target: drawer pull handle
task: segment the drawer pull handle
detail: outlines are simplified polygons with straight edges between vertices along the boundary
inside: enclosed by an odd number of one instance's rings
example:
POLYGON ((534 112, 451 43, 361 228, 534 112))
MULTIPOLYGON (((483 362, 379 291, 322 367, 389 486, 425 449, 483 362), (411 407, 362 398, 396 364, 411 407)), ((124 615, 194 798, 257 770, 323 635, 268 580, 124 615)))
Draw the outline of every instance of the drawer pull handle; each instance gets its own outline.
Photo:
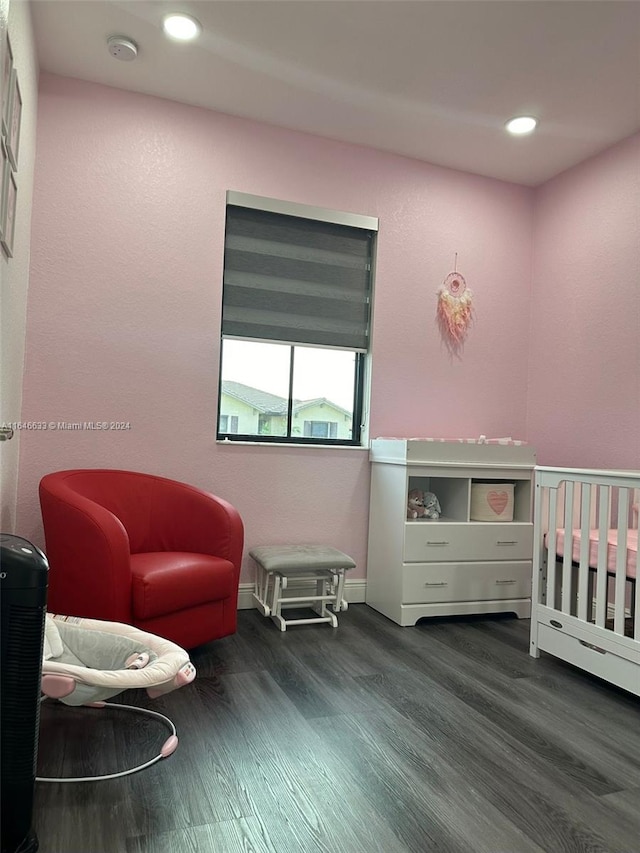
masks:
POLYGON ((447 541, 430 541, 428 540, 426 544, 430 546, 445 546, 451 544, 447 541))
POLYGON ((584 641, 579 640, 580 644, 585 647, 592 650, 604 655, 607 653, 606 650, 584 641))
POLYGON ((499 579, 495 580, 496 584, 512 584, 516 583, 516 579, 499 579))
POLYGON ((443 587, 448 585, 448 582, 426 582, 425 585, 427 587, 443 587))
POLYGON ((510 546, 519 544, 517 540, 499 540, 495 543, 499 546, 510 546))

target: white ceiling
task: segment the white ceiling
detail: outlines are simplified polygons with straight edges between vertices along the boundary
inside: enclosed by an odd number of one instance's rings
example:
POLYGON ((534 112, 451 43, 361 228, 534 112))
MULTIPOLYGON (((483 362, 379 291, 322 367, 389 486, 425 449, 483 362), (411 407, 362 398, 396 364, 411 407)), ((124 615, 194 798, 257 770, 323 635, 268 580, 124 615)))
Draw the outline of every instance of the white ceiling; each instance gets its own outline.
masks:
POLYGON ((360 143, 474 173, 535 186, 640 129, 640 3, 635 0, 279 0, 175 0, 31 0, 40 70, 188 103, 341 140, 360 143), (163 13, 177 10, 191 12, 204 27, 198 42, 187 44, 166 40, 160 27, 163 13), (513 138, 504 133, 503 123, 515 114, 538 115, 540 129, 530 137, 513 138), (138 58, 132 62, 117 61, 107 52, 106 39, 113 35, 126 35, 139 45, 138 58))

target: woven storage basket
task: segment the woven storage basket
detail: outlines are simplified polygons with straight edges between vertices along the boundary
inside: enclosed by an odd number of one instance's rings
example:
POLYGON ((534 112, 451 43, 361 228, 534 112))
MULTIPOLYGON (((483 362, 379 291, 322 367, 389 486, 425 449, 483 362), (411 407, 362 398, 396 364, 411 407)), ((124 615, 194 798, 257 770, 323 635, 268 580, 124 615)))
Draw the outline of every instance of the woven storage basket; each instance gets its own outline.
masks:
POLYGON ((510 483, 493 483, 489 484, 471 483, 470 520, 486 522, 512 521, 514 509, 514 485, 510 483))

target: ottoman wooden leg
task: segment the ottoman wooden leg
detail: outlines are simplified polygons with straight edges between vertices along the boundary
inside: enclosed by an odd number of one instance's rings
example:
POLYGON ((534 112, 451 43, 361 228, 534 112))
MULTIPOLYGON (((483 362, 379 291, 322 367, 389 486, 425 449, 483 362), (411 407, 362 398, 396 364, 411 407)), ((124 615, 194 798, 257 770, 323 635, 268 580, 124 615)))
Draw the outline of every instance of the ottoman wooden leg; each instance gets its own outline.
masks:
POLYGON ((259 609, 265 617, 271 615, 272 605, 269 597, 271 582, 271 573, 267 572, 258 564, 256 568, 253 597, 259 609))
POLYGON ((286 622, 282 616, 282 586, 286 587, 286 578, 284 578, 277 572, 273 573, 272 609, 271 618, 282 632, 286 631, 286 622))

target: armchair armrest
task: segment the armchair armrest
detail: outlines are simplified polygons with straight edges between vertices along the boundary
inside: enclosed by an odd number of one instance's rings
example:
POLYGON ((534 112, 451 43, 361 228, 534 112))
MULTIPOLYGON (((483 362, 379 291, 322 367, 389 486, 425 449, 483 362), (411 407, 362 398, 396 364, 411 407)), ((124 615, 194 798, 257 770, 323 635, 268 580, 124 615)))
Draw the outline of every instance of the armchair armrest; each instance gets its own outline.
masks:
POLYGON ((45 536, 46 550, 50 568, 48 608, 57 613, 124 622, 131 622, 131 581, 128 536, 121 522, 105 508, 74 491, 66 482, 65 472, 45 476, 41 481, 39 491, 45 536))

